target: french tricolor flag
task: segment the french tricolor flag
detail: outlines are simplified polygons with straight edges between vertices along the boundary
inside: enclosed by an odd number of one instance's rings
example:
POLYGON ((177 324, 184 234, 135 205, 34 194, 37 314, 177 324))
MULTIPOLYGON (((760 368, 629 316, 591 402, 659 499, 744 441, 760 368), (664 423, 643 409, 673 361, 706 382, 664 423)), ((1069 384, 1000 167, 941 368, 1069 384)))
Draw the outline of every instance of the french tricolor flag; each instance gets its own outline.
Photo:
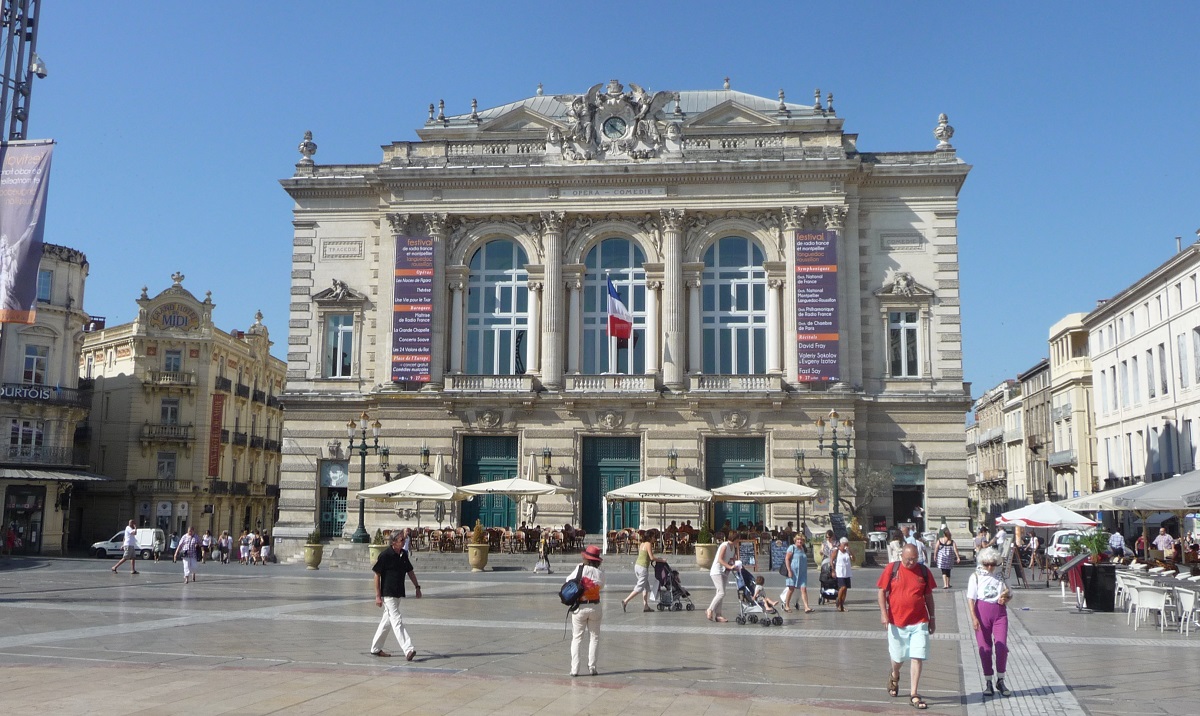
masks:
POLYGON ((632 333, 632 317, 628 309, 622 301, 610 277, 608 283, 608 335, 614 338, 628 340, 632 333))

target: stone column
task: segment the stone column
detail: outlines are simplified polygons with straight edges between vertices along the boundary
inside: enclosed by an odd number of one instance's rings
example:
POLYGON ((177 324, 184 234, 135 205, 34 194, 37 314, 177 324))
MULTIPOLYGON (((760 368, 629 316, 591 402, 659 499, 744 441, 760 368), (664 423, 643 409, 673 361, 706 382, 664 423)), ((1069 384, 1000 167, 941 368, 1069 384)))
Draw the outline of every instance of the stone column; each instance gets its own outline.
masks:
POLYGON ((538 374, 540 366, 541 326, 541 295, 543 284, 537 281, 527 281, 528 295, 529 317, 527 334, 528 340, 526 374, 538 374))
POLYGON ((683 390, 686 367, 684 363, 684 351, 686 343, 683 268, 683 231, 684 211, 676 209, 665 209, 660 212, 665 255, 664 276, 663 316, 664 346, 662 367, 664 384, 668 389, 683 390))
POLYGON ((659 345, 660 327, 658 294, 662 287, 662 281, 647 281, 646 288, 646 308, 647 316, 645 358, 645 374, 650 375, 658 374, 659 369, 659 345))
POLYGON ((541 380, 544 387, 557 391, 563 387, 563 355, 566 319, 563 304, 564 283, 562 267, 563 259, 563 212, 542 212, 541 217, 541 231, 545 249, 544 268, 543 310, 541 380))
MULTIPOLYGON (((443 295, 433 299, 431 321, 431 351, 430 382, 423 388, 429 390, 441 390, 445 361, 446 333, 447 318, 443 295)), ((429 213, 424 215, 430 237, 434 243, 434 286, 445 274, 447 240, 449 233, 449 222, 448 215, 443 213, 429 213)), ((389 336, 387 350, 389 354, 391 349, 389 336)))
POLYGON ((782 291, 783 283, 782 279, 768 279, 767 314, 766 367, 768 374, 777 375, 781 373, 780 356, 780 341, 782 328, 780 324, 780 298, 782 291))
POLYGON ((692 275, 686 281, 688 292, 688 323, 689 327, 688 340, 688 366, 690 374, 701 374, 703 366, 701 347, 702 330, 701 325, 701 280, 699 275, 692 275))
POLYGON ((467 280, 467 270, 463 267, 455 267, 447 269, 448 287, 450 294, 450 316, 449 354, 450 358, 448 370, 451 375, 461 374, 463 370, 463 363, 462 359, 465 342, 464 319, 464 296, 467 280))
POLYGON ((581 265, 564 266, 565 283, 568 296, 568 306, 566 322, 567 344, 567 355, 566 372, 578 375, 581 371, 581 335, 583 330, 581 309, 582 297, 582 279, 585 268, 581 265))

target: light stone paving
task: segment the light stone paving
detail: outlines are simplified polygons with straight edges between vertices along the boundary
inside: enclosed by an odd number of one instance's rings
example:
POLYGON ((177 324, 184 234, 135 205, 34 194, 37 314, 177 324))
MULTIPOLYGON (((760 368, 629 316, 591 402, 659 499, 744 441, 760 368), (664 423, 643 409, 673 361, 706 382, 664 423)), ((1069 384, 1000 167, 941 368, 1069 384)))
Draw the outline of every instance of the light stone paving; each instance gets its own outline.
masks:
MULTIPOLYGON (((626 567, 608 565, 599 677, 568 678, 565 612, 555 594, 559 578, 517 573, 420 575, 427 599, 404 601, 404 614, 419 653, 415 662, 371 657, 366 649, 378 619, 368 575, 330 575, 289 567, 207 566, 196 584, 182 585, 173 565, 139 565, 142 576, 105 574, 106 562, 78 560, 12 560, 0 563, 0 686, 6 713, 347 713, 471 714, 576 713, 912 713, 906 699, 886 696, 887 653, 871 585, 878 570, 859 571, 847 614, 819 606, 813 615, 792 614, 783 627, 707 623, 701 617, 712 593, 702 572, 683 574, 698 609, 692 613, 622 613, 619 601, 633 583, 626 567)), ((1170 670, 1154 679, 1154 666, 1168 660, 1183 672, 1200 670, 1200 639, 1125 628, 1123 615, 1078 615, 1061 603, 1057 590, 1019 590, 1010 619, 1009 699, 981 699, 982 678, 961 590, 937 592, 940 627, 920 688, 933 713, 998 714, 1171 713, 1200 699, 1200 690, 1171 684, 1170 670), (1147 665, 1146 687, 1115 683, 1113 664, 1147 665)), ((726 603, 727 617, 735 614, 731 593, 726 603)))

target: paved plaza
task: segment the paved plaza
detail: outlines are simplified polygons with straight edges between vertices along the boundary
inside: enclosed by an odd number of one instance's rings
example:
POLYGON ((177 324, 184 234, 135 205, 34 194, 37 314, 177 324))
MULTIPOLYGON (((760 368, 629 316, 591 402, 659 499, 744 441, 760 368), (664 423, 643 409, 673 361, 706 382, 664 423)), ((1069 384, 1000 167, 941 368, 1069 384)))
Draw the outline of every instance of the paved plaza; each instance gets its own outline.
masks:
MULTIPOLYGON (((684 583, 693 592, 696 612, 621 610, 620 600, 633 585, 629 556, 607 558, 599 676, 569 678, 565 612, 555 593, 561 577, 521 572, 417 572, 426 598, 404 600, 403 611, 418 653, 413 662, 372 657, 367 649, 379 619, 369 573, 295 566, 202 565, 197 583, 184 585, 179 565, 138 562, 139 575, 108 573, 115 560, 14 558, 0 561, 0 687, 5 713, 34 714, 619 714, 675 714, 912 713, 906 699, 886 696, 887 652, 872 585, 880 570, 857 569, 846 614, 818 604, 810 589, 815 614, 790 614, 783 627, 708 623, 702 613, 713 593, 706 573, 685 567, 684 583)), ((939 628, 921 686, 932 714, 1180 714, 1200 712, 1200 633, 1193 638, 1126 626, 1124 614, 1079 614, 1063 603, 1056 587, 1018 591, 1011 611, 1010 699, 981 699, 982 680, 960 588, 936 593, 939 628)), ((732 592, 725 602, 727 617, 737 612, 732 592)), ((954 582, 964 585, 969 572, 960 568, 954 582)), ((768 585, 783 581, 771 573, 768 585)))

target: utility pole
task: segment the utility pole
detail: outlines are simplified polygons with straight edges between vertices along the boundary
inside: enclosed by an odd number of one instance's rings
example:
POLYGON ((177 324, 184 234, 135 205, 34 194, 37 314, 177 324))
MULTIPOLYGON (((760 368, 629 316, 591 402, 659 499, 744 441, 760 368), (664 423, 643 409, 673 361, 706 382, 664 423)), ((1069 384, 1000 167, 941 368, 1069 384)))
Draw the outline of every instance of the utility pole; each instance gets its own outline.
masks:
POLYGON ((0 53, 3 57, 3 76, 0 82, 0 115, 7 126, 7 141, 16 141, 28 139, 28 124, 33 83, 34 78, 45 78, 47 74, 46 66, 35 52, 38 30, 38 16, 41 0, 0 0, 0 53))

